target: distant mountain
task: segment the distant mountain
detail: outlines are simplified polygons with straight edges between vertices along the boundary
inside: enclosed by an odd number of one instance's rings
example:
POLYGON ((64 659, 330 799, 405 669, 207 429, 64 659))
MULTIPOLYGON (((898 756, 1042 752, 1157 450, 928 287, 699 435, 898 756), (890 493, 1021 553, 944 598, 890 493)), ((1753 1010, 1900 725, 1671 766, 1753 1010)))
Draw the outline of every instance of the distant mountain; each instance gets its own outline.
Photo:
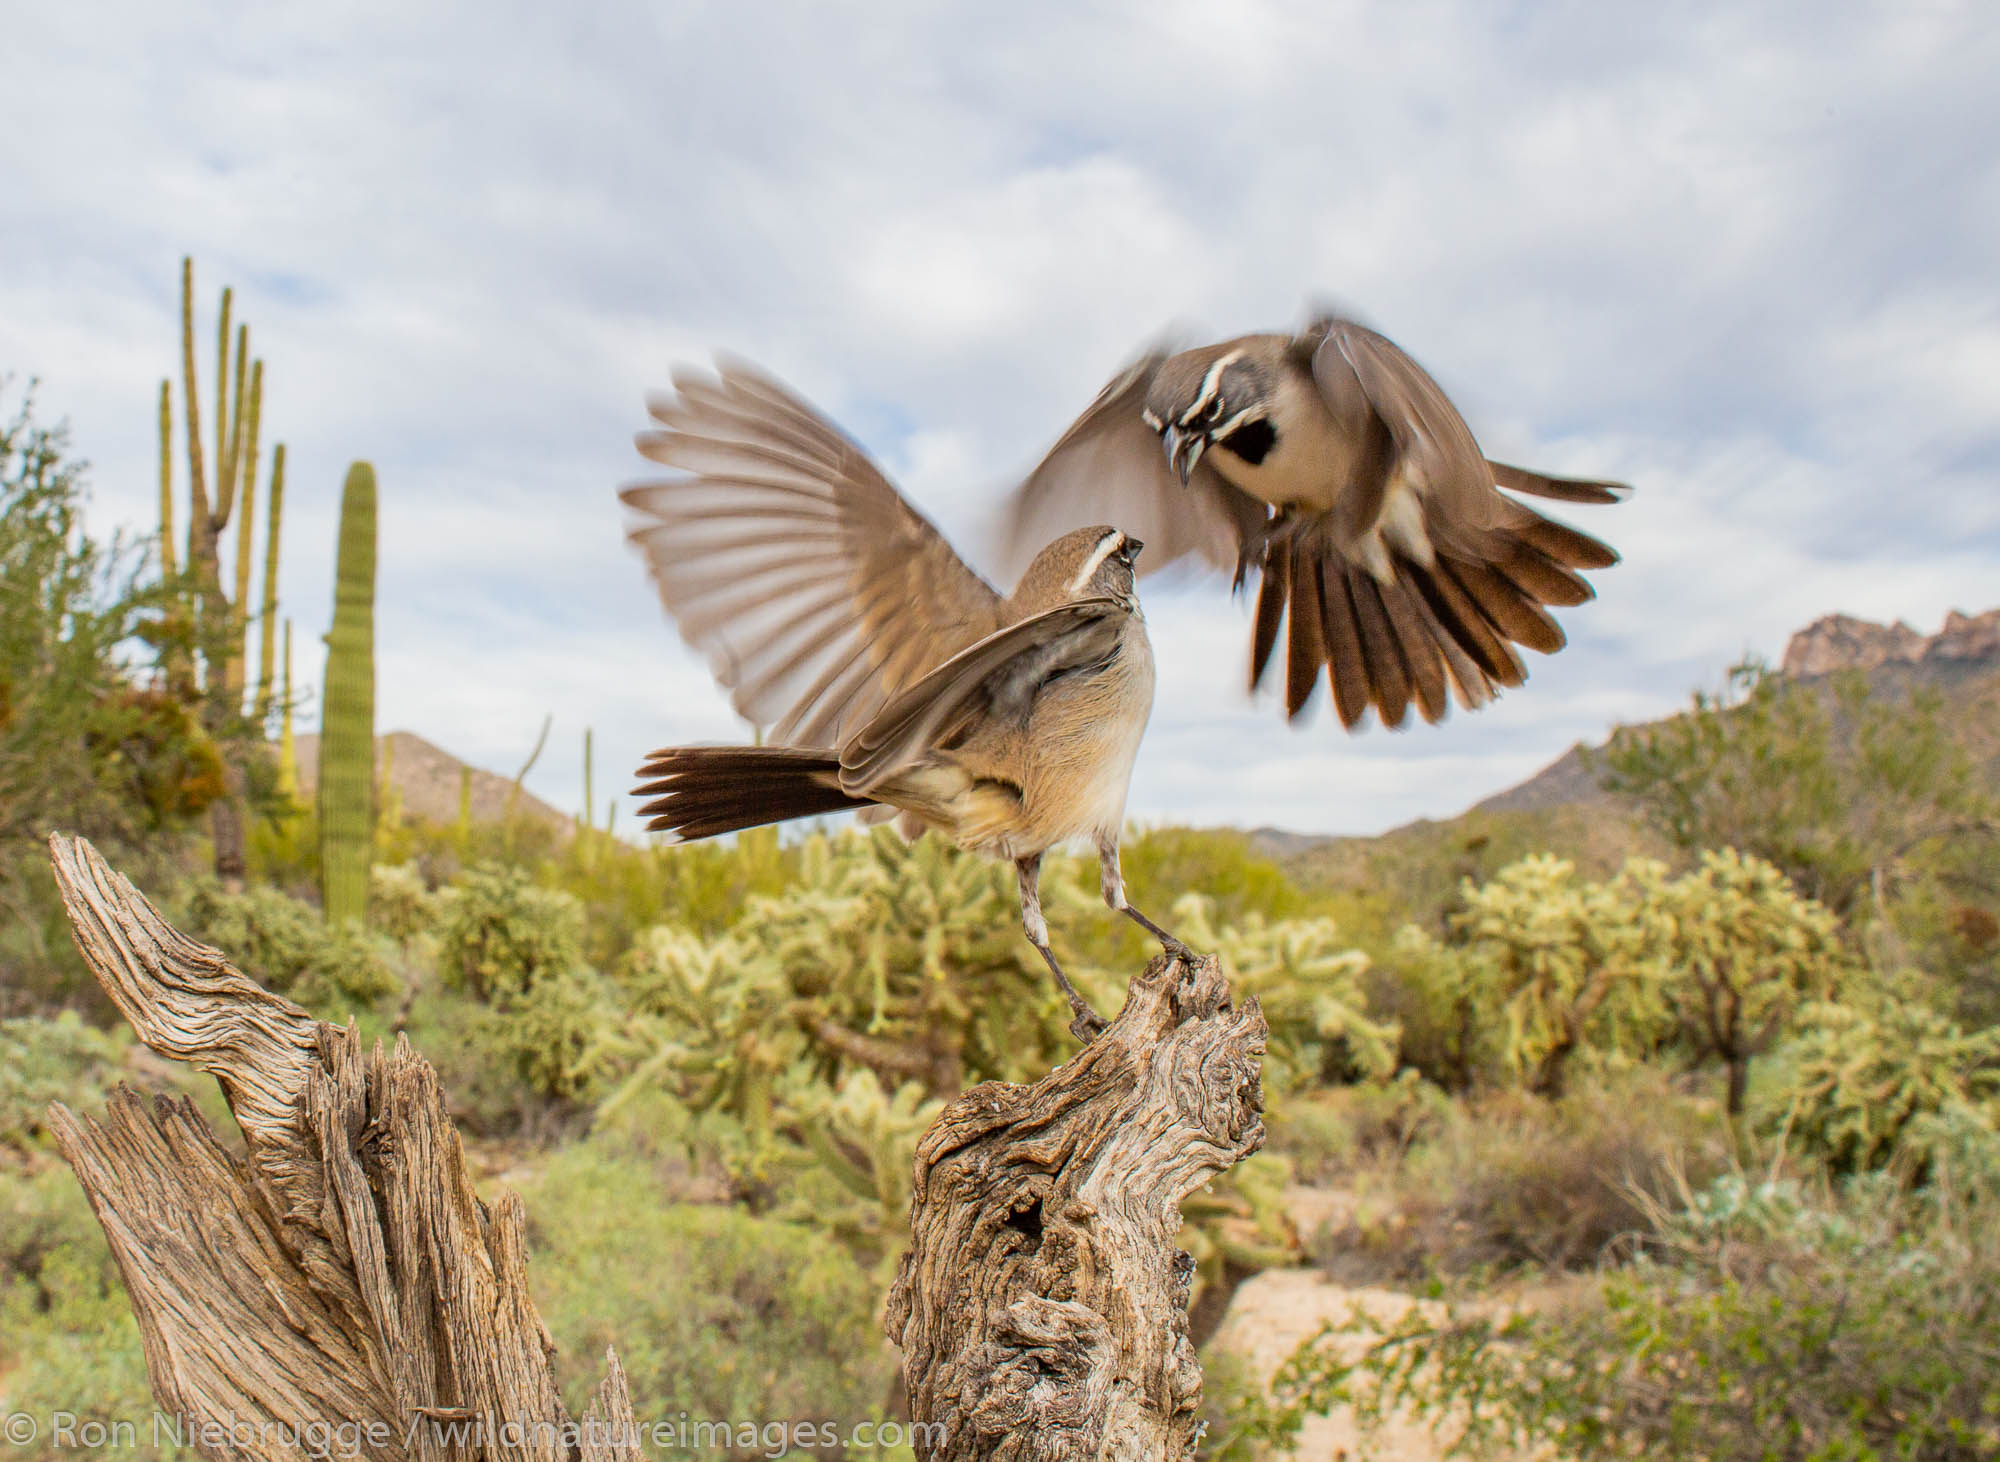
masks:
MULTIPOLYGON (((517 795, 511 778, 473 767, 414 733, 398 731, 376 738, 375 775, 379 786, 386 751, 390 766, 390 779, 408 816, 439 823, 453 823, 459 815, 461 773, 469 773, 470 815, 475 822, 499 822, 505 817, 512 798, 518 814, 568 830, 575 820, 523 789, 517 795)), ((301 795, 310 799, 316 786, 318 758, 317 735, 301 735, 296 740, 301 795)))
POLYGON ((1786 675, 1813 676, 1851 669, 1867 671, 1886 664, 1912 664, 1955 672, 2000 667, 2000 607, 1974 617, 1952 610, 1938 633, 1927 638, 1905 623, 1883 625, 1839 614, 1824 617, 1791 637, 1781 667, 1786 675))
MULTIPOLYGON (((1780 667, 1783 674, 1809 679, 1855 669, 1866 674, 1875 691, 1903 693, 1918 687, 1963 693, 2000 670, 2000 607, 1972 617, 1952 610, 1937 634, 1927 637, 1904 623, 1884 625, 1841 614, 1827 615, 1791 636, 1780 667)), ((1570 804, 1610 804, 1613 799, 1598 786, 1587 767, 1580 744, 1527 780, 1476 804, 1473 811, 1529 811, 1570 804)), ((1976 755, 1987 756, 1996 748, 1984 744, 1988 732, 2000 733, 1988 716, 1965 714, 1955 717, 1976 755)))
MULTIPOLYGON (((1607 872, 1631 853, 1653 848, 1654 840, 1633 808, 1598 785, 1580 742, 1535 775, 1478 803, 1456 818, 1412 822, 1375 837, 1318 837, 1265 827, 1250 834, 1254 848, 1289 867, 1301 880, 1320 885, 1374 886, 1387 874, 1431 882, 1437 869, 1455 876, 1487 870, 1510 857, 1540 848, 1562 848, 1593 874, 1607 872)), ((1995 786, 2000 786, 2000 607, 1975 616, 1952 611, 1937 634, 1926 636, 1905 624, 1883 625, 1837 613, 1822 618, 1791 636, 1780 668, 1783 673, 1811 680, 1843 671, 1861 671, 1877 694, 1904 694, 1921 688, 1944 695, 1951 723, 1995 786)))

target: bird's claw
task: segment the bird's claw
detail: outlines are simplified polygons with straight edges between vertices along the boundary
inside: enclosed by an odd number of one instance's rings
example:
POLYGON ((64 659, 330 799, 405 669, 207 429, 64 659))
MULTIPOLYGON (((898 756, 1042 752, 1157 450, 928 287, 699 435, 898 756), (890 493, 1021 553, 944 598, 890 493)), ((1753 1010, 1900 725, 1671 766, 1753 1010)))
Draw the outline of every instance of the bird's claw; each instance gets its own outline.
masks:
POLYGON ((1108 1028, 1108 1023, 1091 1008, 1088 1003, 1079 998, 1071 1002, 1073 1017, 1068 1028, 1081 1045, 1087 1046, 1108 1028))

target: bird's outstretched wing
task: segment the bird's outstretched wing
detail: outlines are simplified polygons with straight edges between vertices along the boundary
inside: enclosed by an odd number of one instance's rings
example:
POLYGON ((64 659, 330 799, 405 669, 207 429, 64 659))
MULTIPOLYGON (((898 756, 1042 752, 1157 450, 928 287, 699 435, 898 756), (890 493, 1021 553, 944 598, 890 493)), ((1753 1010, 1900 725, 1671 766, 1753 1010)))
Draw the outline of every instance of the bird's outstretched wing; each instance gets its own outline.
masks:
POLYGON ((1094 597, 1061 605, 1010 625, 968 647, 895 695, 841 747, 841 788, 852 795, 864 795, 903 766, 954 735, 970 718, 1015 725, 1026 724, 1036 693, 1051 677, 1105 663, 1116 653, 1129 611, 1113 599, 1094 597))
POLYGON ((1000 596, 896 490, 856 444, 776 380, 739 361, 723 361, 718 375, 676 370, 673 392, 650 397, 648 408, 660 427, 637 436, 639 451, 681 475, 629 485, 619 495, 636 514, 628 535, 644 554, 661 597, 688 644, 704 652, 738 712, 786 745, 835 747, 900 690, 1000 626, 1000 596))
POLYGON ((1158 436, 1141 414, 1155 375, 1170 353, 1158 347, 1137 358, 1109 382, 1008 500, 1002 540, 1007 563, 1017 573, 1043 545, 1065 532, 1096 523, 1112 523, 1146 544, 1147 574, 1190 554, 1233 574, 1267 518, 1266 506, 1229 484, 1207 464, 1198 464, 1185 487, 1169 467, 1158 436))
POLYGON ((1301 713, 1325 663, 1337 714, 1351 728, 1372 704, 1386 725, 1399 726, 1413 702, 1428 722, 1445 715, 1450 690, 1470 709, 1526 678, 1515 645, 1553 654, 1566 639, 1544 606, 1579 605, 1594 594, 1577 570, 1609 567, 1619 556, 1605 544, 1543 516, 1497 490, 1499 486, 1558 500, 1594 503, 1618 502, 1628 489, 1619 484, 1557 478, 1486 460, 1462 417, 1435 381, 1392 341, 1349 320, 1316 320, 1296 342, 1335 421, 1378 420, 1390 440, 1391 459, 1370 483, 1348 485, 1351 492, 1413 493, 1420 523, 1374 532, 1397 516, 1398 503, 1372 499, 1360 513, 1302 519, 1273 537, 1264 556, 1252 648, 1252 685, 1262 679, 1289 611, 1285 701, 1290 716, 1301 713))

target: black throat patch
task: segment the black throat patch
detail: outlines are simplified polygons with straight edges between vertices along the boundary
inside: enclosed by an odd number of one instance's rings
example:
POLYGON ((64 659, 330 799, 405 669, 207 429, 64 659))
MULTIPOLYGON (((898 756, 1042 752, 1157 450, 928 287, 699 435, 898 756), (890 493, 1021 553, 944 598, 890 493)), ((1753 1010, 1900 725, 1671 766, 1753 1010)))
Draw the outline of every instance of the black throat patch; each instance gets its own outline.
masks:
POLYGON ((1260 418, 1245 423, 1218 443, 1252 466, 1260 465, 1277 440, 1277 433, 1267 418, 1260 418))

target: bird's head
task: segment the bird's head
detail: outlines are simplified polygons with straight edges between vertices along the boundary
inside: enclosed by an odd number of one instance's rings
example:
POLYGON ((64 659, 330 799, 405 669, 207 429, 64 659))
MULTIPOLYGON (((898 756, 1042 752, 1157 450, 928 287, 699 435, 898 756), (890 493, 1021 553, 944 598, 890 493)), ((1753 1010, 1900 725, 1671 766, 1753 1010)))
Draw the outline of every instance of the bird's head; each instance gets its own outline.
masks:
POLYGON ((1242 347, 1215 346, 1180 354, 1163 363, 1155 377, 1142 414, 1147 425, 1160 435, 1170 466, 1185 486, 1207 450, 1221 443, 1255 465, 1272 444, 1269 416, 1275 384, 1267 364, 1242 347))
POLYGON ((1071 531, 1045 546, 1023 575, 1013 598, 1024 607, 1042 608, 1092 597, 1111 598, 1128 607, 1136 606, 1134 565, 1143 543, 1113 526, 1099 525, 1071 531))

